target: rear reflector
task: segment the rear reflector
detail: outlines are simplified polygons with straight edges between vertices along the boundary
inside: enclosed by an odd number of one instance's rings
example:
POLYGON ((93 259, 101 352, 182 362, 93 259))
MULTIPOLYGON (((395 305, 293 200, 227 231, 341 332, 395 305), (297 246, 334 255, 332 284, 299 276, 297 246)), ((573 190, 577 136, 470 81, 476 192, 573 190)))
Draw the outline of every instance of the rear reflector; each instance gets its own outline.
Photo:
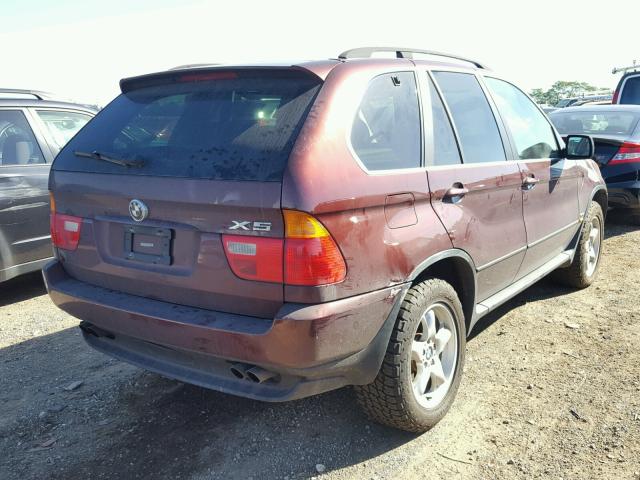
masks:
POLYGON ((222 240, 225 253, 230 266, 235 275, 242 279, 269 282, 283 283, 283 240, 281 239, 247 236, 223 235, 222 240))
POLYGON ((640 144, 633 143, 629 142, 624 142, 620 147, 616 155, 607 163, 610 165, 640 162, 640 144))

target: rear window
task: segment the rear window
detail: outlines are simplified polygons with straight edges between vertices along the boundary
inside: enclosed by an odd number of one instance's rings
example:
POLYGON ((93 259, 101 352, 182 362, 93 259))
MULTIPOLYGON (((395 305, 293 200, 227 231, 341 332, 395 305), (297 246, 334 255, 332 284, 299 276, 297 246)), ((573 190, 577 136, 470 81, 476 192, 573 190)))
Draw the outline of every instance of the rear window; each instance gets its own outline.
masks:
POLYGON ((623 84, 622 91, 619 102, 621 104, 640 104, 640 76, 633 76, 628 78, 623 84))
POLYGON ((640 117, 639 113, 631 112, 612 111, 600 112, 589 111, 571 112, 561 112, 555 111, 549 117, 558 130, 562 134, 584 134, 631 135, 640 117))
POLYGON ((67 144, 54 163, 54 169, 85 172, 252 181, 281 181, 284 168, 298 132, 321 84, 318 78, 302 71, 288 70, 259 71, 247 70, 214 74, 185 74, 182 78, 189 81, 143 87, 120 95, 104 109, 77 135, 67 144), (142 167, 127 167, 79 155, 75 152, 97 152, 106 157, 142 163, 142 167))

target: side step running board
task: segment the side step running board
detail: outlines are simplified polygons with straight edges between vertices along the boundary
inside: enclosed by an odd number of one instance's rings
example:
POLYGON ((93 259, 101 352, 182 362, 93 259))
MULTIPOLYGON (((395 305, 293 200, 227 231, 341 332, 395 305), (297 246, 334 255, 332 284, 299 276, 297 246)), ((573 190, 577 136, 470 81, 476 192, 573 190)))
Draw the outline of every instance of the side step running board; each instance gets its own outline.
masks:
POLYGON ((574 252, 573 250, 568 250, 563 252, 545 264, 525 276, 506 288, 477 304, 475 310, 475 316, 474 321, 470 328, 481 318, 518 294, 550 273, 554 270, 564 265, 568 265, 572 261, 574 252))

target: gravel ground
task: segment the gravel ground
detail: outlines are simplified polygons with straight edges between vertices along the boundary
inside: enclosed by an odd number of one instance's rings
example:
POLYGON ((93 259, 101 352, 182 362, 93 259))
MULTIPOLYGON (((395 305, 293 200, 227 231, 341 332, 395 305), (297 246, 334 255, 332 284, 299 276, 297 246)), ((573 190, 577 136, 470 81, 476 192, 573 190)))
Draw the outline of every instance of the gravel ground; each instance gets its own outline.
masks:
POLYGON ((598 280, 589 290, 573 291, 543 280, 482 321, 470 342, 462 386, 452 410, 441 423, 425 435, 412 435, 372 424, 360 413, 350 388, 287 404, 266 404, 216 393, 150 374, 92 351, 80 338, 76 320, 53 307, 37 274, 23 277, 0 286, 0 478, 4 480, 117 478, 226 479, 292 479, 463 478, 640 479, 640 348, 638 294, 640 282, 640 229, 621 223, 609 223, 606 231, 605 252, 598 280))

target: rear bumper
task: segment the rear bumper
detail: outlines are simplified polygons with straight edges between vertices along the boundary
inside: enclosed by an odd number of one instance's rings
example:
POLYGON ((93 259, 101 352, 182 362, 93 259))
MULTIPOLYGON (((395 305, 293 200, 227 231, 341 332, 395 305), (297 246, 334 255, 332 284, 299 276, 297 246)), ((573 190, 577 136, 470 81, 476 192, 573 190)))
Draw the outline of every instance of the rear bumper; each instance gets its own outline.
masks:
POLYGON ((316 305, 284 304, 274 319, 262 319, 188 307, 131 295, 94 286, 71 278, 58 261, 53 261, 42 270, 51 299, 58 307, 83 321, 83 332, 88 343, 98 350, 158 373, 209 388, 262 400, 279 401, 303 397, 351 384, 371 383, 379 369, 400 304, 409 285, 397 286, 353 297, 316 305), (258 366, 277 374, 275 378, 260 384, 236 378, 228 369, 233 362, 258 366))

